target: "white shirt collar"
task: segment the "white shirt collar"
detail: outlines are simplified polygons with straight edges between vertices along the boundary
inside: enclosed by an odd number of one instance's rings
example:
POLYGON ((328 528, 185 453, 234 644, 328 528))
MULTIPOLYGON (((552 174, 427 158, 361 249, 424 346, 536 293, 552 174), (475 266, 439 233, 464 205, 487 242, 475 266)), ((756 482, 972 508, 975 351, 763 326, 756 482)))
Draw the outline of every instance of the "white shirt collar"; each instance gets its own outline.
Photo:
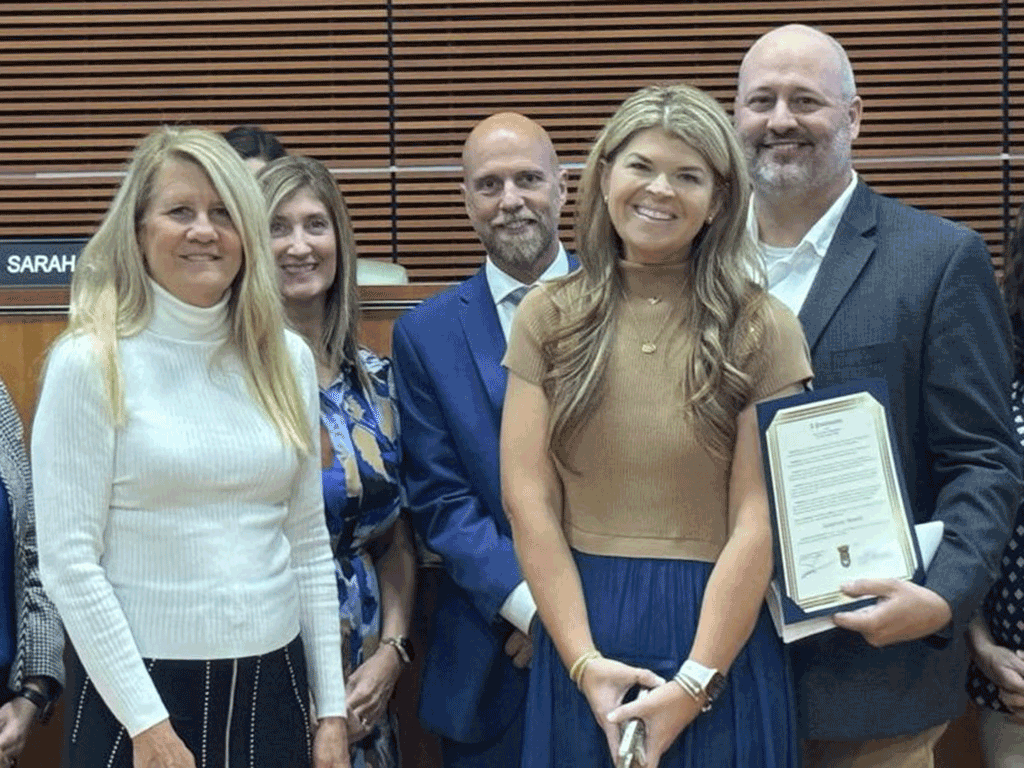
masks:
MULTIPOLYGON (((485 274, 494 303, 498 307, 506 297, 515 290, 525 285, 509 275, 496 266, 488 254, 485 264, 485 274)), ((568 258, 563 245, 560 242, 557 256, 539 278, 537 282, 557 278, 569 273, 568 258)))
MULTIPOLYGON (((805 235, 792 251, 802 250, 805 244, 809 245, 819 261, 823 259, 833 239, 858 182, 858 176, 856 172, 851 170, 852 177, 850 182, 841 194, 805 235)), ((748 220, 748 229, 755 242, 760 245, 759 229, 752 195, 748 220)))

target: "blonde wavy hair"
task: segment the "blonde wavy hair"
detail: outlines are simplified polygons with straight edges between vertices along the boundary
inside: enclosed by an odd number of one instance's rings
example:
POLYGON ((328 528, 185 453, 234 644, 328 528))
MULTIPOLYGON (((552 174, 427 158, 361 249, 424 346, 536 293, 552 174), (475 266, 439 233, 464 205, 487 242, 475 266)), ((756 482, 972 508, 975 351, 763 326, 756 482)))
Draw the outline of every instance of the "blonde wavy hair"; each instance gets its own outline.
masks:
POLYGON ((89 241, 77 261, 71 287, 70 316, 66 334, 86 334, 95 340, 97 357, 104 371, 114 424, 123 425, 127 419, 118 346, 119 339, 134 336, 146 328, 152 313, 153 294, 143 253, 139 241, 139 229, 151 199, 155 177, 169 160, 193 162, 203 170, 225 205, 239 235, 243 253, 241 268, 231 286, 228 304, 229 334, 227 343, 241 358, 251 393, 285 442, 306 453, 313 450, 304 405, 306 398, 298 384, 284 338, 284 323, 273 260, 269 248, 267 216, 261 193, 250 170, 221 136, 206 130, 165 126, 146 136, 134 151, 125 177, 95 235, 89 241))
POLYGON ((287 156, 274 160, 262 168, 257 175, 272 220, 280 207, 302 190, 307 190, 324 205, 330 217, 336 241, 336 275, 324 298, 324 322, 320 338, 307 340, 321 364, 336 376, 344 362, 352 365, 365 392, 369 390, 369 377, 358 351, 359 299, 356 277, 357 251, 352 225, 343 197, 330 171, 316 159, 298 156, 287 156))
POLYGON ((693 335, 680 372, 680 389, 698 434, 714 456, 729 457, 735 440, 735 418, 748 401, 753 383, 742 367, 764 333, 763 305, 767 294, 753 280, 761 268, 747 230, 750 184, 745 159, 728 116, 714 98, 692 86, 678 85, 645 87, 627 98, 598 134, 582 173, 577 197, 575 231, 581 269, 558 282, 554 291, 564 297, 566 288, 576 286, 574 302, 562 307, 562 321, 542 343, 542 351, 549 365, 542 385, 552 409, 550 448, 562 464, 571 469, 569 457, 575 438, 599 405, 603 392, 603 380, 619 310, 626 296, 617 263, 623 256, 622 242, 611 221, 602 192, 602 174, 639 131, 657 127, 685 142, 700 154, 714 172, 714 204, 719 212, 695 237, 688 258, 691 311, 686 312, 686 332, 693 335))

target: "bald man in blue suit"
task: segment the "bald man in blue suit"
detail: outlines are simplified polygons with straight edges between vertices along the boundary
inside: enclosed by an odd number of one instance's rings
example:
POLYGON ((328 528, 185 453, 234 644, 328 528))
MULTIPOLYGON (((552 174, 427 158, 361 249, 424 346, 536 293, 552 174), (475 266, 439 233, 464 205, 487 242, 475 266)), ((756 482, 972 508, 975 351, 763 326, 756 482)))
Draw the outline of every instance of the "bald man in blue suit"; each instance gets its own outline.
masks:
POLYGON ((499 113, 480 122, 469 135, 463 148, 463 193, 466 211, 487 253, 485 266, 463 284, 427 301, 398 320, 394 326, 393 353, 401 414, 405 482, 412 521, 427 546, 441 558, 444 565, 422 678, 419 711, 424 726, 441 736, 443 760, 447 768, 511 768, 520 764, 524 699, 532 648, 530 629, 536 609, 513 552, 510 526, 501 506, 498 443, 506 374, 501 364, 514 311, 525 292, 535 281, 563 276, 573 266, 557 237, 559 214, 566 197, 566 180, 549 136, 536 122, 516 113, 499 113))

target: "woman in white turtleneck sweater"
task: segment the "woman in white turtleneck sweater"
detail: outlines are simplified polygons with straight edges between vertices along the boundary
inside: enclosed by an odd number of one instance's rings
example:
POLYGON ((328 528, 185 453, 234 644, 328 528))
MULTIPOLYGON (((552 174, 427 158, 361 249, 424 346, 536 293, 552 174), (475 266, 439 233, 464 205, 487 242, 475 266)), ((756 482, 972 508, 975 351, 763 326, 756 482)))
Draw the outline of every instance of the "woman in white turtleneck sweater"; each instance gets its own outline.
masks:
POLYGON ((338 600, 323 513, 318 454, 318 394, 313 356, 299 337, 283 330, 260 192, 247 169, 223 139, 206 131, 163 129, 143 140, 105 220, 79 260, 72 289, 70 328, 51 351, 33 433, 41 571, 45 587, 60 610, 78 657, 66 717, 65 764, 77 767, 167 768, 217 766, 347 766, 344 687, 339 656, 338 600), (320 722, 311 736, 307 674, 320 722))

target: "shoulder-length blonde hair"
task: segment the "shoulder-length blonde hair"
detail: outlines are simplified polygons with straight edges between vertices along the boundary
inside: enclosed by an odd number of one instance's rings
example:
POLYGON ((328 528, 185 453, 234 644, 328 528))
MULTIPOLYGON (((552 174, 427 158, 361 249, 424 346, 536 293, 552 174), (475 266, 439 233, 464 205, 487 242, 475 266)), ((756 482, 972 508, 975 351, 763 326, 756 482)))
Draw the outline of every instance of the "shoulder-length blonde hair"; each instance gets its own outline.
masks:
POLYGON ((126 415, 118 352, 118 339, 135 335, 145 328, 151 316, 153 296, 138 231, 152 196, 154 180, 167 160, 194 162, 204 171, 227 209, 241 240, 243 255, 241 268, 231 286, 228 303, 229 333, 228 343, 236 349, 242 361, 251 393, 275 427, 284 442, 306 452, 313 450, 304 405, 306 398, 300 390, 284 337, 284 324, 273 261, 269 249, 267 216, 260 191, 250 170, 221 136, 205 130, 164 126, 144 138, 134 152, 125 177, 95 235, 90 240, 77 261, 71 288, 70 316, 67 334, 88 334, 96 340, 98 357, 104 369, 114 423, 123 425, 126 415))
POLYGON ((329 215, 334 232, 337 252, 335 277, 324 298, 324 320, 320 338, 307 340, 321 364, 327 367, 333 377, 345 362, 354 367, 357 376, 365 391, 369 386, 369 377, 358 351, 359 298, 356 277, 357 253, 353 229, 344 199, 330 171, 316 159, 299 156, 287 156, 273 161, 259 171, 257 176, 272 220, 281 206, 302 190, 307 190, 324 205, 329 215))
POLYGON ((582 172, 577 199, 575 230, 580 270, 561 281, 559 292, 574 284, 580 299, 564 309, 563 320, 542 346, 550 368, 543 385, 552 409, 551 450, 566 467, 573 440, 600 402, 605 370, 618 310, 624 299, 624 286, 617 264, 623 255, 622 242, 611 221, 601 188, 602 173, 640 130, 659 128, 686 143, 700 154, 713 171, 715 216, 695 237, 687 261, 690 306, 686 329, 692 336, 680 375, 680 388, 697 430, 714 455, 729 456, 735 439, 735 418, 750 394, 751 380, 739 366, 741 354, 752 348, 752 337, 764 332, 759 310, 766 295, 751 279, 760 270, 747 228, 750 188, 745 159, 728 116, 714 98, 688 84, 644 87, 627 98, 598 135, 582 172))

